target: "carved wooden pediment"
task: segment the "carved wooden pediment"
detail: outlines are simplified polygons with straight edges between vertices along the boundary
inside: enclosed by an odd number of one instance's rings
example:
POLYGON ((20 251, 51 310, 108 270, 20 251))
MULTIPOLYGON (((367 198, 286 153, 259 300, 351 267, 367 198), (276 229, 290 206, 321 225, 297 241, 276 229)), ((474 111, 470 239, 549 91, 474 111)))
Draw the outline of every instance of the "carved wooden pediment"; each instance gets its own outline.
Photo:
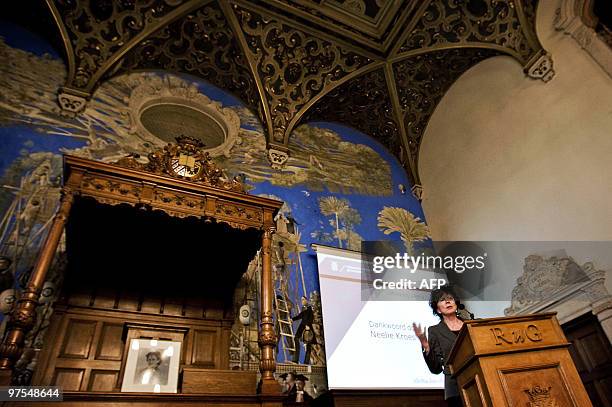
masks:
POLYGON ((64 157, 65 190, 80 196, 92 198, 102 204, 111 205, 127 204, 144 210, 160 210, 174 217, 195 217, 227 224, 234 228, 242 229, 253 228, 265 230, 274 226, 274 216, 283 203, 279 201, 247 194, 242 183, 238 179, 228 180, 221 169, 216 166, 197 140, 184 137, 178 139, 178 144, 169 144, 162 149, 149 153, 147 162, 141 162, 139 156, 133 155, 123 158, 112 164, 71 156, 64 157))
POLYGON ((185 136, 176 137, 177 143, 169 143, 164 147, 148 154, 148 163, 141 162, 139 154, 131 154, 119 160, 114 164, 124 167, 149 172, 154 174, 163 175, 230 191, 245 193, 243 181, 237 177, 230 179, 216 165, 200 140, 185 136))

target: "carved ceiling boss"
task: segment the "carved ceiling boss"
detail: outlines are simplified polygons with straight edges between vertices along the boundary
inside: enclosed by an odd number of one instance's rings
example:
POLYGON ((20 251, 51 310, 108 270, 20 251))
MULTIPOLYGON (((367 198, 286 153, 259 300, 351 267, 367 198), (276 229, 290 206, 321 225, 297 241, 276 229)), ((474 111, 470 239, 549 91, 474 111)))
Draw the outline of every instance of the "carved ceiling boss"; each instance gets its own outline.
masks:
POLYGON ((288 146, 292 130, 306 121, 329 120, 349 125, 377 139, 399 159, 420 192, 417 159, 422 135, 433 110, 453 82, 470 67, 487 58, 498 55, 509 55, 519 62, 529 76, 547 81, 553 77, 552 62, 535 35, 535 14, 537 0, 230 0, 190 0, 110 1, 46 0, 65 50, 69 74, 57 97, 66 114, 78 114, 101 83, 114 76, 134 70, 159 69, 195 75, 238 96, 258 114, 264 125, 272 166, 282 166, 290 153, 288 146))

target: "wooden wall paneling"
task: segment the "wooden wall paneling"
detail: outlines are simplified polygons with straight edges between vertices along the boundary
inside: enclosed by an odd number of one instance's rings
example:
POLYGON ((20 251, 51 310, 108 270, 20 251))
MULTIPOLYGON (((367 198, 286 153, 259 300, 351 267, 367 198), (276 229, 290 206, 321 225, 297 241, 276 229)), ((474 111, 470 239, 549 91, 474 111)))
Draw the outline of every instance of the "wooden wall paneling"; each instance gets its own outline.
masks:
POLYGON ((100 339, 97 346, 96 355, 96 360, 108 360, 121 361, 123 353, 124 345, 122 340, 123 324, 106 322, 103 322, 100 339))
MULTIPOLYGON (((54 376, 59 371, 74 369, 82 370, 83 371, 78 391, 90 391, 93 385, 97 382, 96 386, 101 386, 100 381, 104 379, 104 377, 95 377, 98 375, 103 373, 108 374, 115 373, 118 377, 122 363, 118 361, 102 361, 90 360, 86 361, 70 359, 57 359, 54 376)), ((119 389, 113 388, 111 390, 117 390, 119 389)), ((108 382, 108 378, 104 381, 108 382)))
POLYGON ((257 372, 253 371, 226 370, 214 369, 207 369, 191 367, 185 367, 183 370, 183 375, 182 392, 194 394, 203 393, 226 394, 255 394, 257 383, 257 372))
POLYGON ((223 309, 223 308, 216 306, 212 307, 208 306, 205 311, 205 315, 207 319, 219 320, 223 319, 224 314, 223 309))
POLYGON ((181 360, 181 367, 189 366, 195 363, 194 367, 218 369, 227 369, 229 365, 229 344, 232 320, 211 320, 178 316, 145 314, 138 312, 115 309, 102 309, 90 307, 74 307, 59 304, 52 318, 49 334, 52 339, 47 343, 51 346, 44 347, 40 357, 40 364, 33 383, 39 385, 51 385, 54 381, 64 383, 72 389, 83 392, 118 392, 121 384, 122 367, 125 362, 125 349, 131 338, 153 338, 161 340, 178 340, 183 342, 181 360), (129 327, 127 338, 123 336, 125 327, 129 327))
POLYGON ((45 358, 48 358, 48 363, 39 383, 34 383, 46 386, 51 385, 51 384, 55 377, 55 368, 57 363, 57 359, 64 342, 64 336, 66 335, 69 319, 66 314, 61 314, 61 317, 57 321, 57 329, 56 331, 58 334, 54 341, 50 342, 54 345, 51 347, 43 347, 42 352, 44 355, 46 352, 45 358))
POLYGON ((42 348, 38 358, 38 365, 34 373, 32 380, 32 385, 47 385, 50 381, 50 377, 47 373, 49 364, 54 360, 54 355, 57 355, 53 351, 60 346, 62 340, 57 340, 60 336, 60 332, 64 332, 59 330, 63 322, 64 314, 61 310, 56 309, 50 319, 50 325, 45 336, 45 342, 47 345, 42 348))
POLYGON ((103 376, 91 378, 92 369, 108 372, 114 372, 118 375, 121 364, 121 358, 123 349, 121 335, 123 324, 114 319, 106 320, 95 315, 88 315, 65 313, 60 312, 52 321, 51 331, 55 339, 53 348, 44 348, 41 357, 43 364, 34 379, 33 384, 48 385, 57 380, 65 381, 71 386, 76 386, 75 381, 78 376, 79 381, 77 390, 88 391, 92 386, 105 387, 100 384, 103 376))
POLYGON ((96 322, 80 319, 70 319, 67 325, 59 356, 61 358, 71 358, 86 359, 89 357, 89 353, 92 343, 96 327, 96 322))
POLYGON ((55 370, 52 380, 50 384, 53 386, 57 386, 61 387, 63 391, 75 391, 80 390, 83 379, 85 369, 73 368, 59 368, 55 370))
MULTIPOLYGON (((96 352, 97 345, 99 344, 101 335, 102 327, 102 321, 87 321, 94 325, 94 333, 87 353, 88 355, 87 359, 90 361, 95 360, 96 352)), ((86 391, 88 386, 91 370, 90 363, 84 363, 84 371, 80 389, 78 389, 82 391, 86 391)))
POLYGON ((191 298, 186 300, 184 306, 183 312, 185 317, 203 318, 205 313, 204 306, 204 299, 197 298, 195 299, 191 298))
POLYGON ((215 347, 213 350, 214 364, 213 368, 220 369, 222 352, 220 351, 222 343, 222 329, 223 328, 219 327, 215 329, 216 333, 215 347))
POLYGON ((148 295, 143 299, 141 306, 140 311, 143 312, 155 314, 160 314, 162 303, 162 298, 148 295))
POLYGON ((185 336, 182 348, 181 367, 191 365, 191 357, 193 350, 193 341, 194 329, 190 329, 185 336))
POLYGON ((67 297, 67 301, 69 305, 78 306, 88 306, 92 303, 93 297, 93 291, 81 291, 77 292, 70 293, 67 297))
POLYGON ((118 308, 119 310, 130 311, 138 311, 139 307, 140 298, 139 294, 135 293, 131 293, 121 292, 119 295, 118 308))
POLYGON ((95 369, 91 371, 89 383, 86 391, 110 392, 116 389, 120 388, 118 381, 119 374, 119 370, 101 370, 95 369))
POLYGON ((195 329, 192 337, 193 341, 190 364, 201 367, 214 368, 217 363, 215 359, 215 353, 218 349, 219 333, 217 329, 195 329))
POLYGON ((96 291, 96 295, 95 297, 93 306, 97 308, 110 309, 115 308, 116 303, 118 294, 117 290, 105 289, 96 291))
POLYGON ((162 325, 168 327, 184 328, 187 327, 202 327, 219 326, 220 323, 233 323, 233 320, 215 320, 208 318, 204 318, 200 315, 196 317, 161 315, 157 313, 154 314, 116 309, 96 309, 88 307, 67 307, 67 310, 73 315, 81 315, 86 319, 95 316, 96 320, 105 320, 131 324, 136 323, 143 325, 148 325, 149 327, 162 325))
POLYGON ((166 298, 164 302, 163 313, 164 315, 175 316, 182 316, 183 308, 183 300, 179 298, 166 298))

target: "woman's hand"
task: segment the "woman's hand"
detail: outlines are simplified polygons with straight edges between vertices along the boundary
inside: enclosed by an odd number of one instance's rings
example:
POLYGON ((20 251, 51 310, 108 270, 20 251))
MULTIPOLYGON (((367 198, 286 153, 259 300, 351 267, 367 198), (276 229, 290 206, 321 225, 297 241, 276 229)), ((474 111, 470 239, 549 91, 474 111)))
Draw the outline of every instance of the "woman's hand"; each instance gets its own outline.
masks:
POLYGON ((427 354, 429 351, 429 344, 424 330, 421 326, 420 324, 413 323, 413 329, 415 334, 420 341, 422 347, 425 351, 427 354))

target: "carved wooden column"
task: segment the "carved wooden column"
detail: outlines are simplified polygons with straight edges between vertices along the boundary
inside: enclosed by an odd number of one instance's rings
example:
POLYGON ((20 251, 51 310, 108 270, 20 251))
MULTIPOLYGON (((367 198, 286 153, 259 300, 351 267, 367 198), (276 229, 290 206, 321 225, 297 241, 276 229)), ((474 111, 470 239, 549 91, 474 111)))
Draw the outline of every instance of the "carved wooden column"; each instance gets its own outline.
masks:
POLYGON ((272 235, 275 231, 275 227, 268 225, 264 229, 262 241, 262 250, 263 258, 261 286, 261 317, 259 338, 260 356, 260 370, 262 375, 261 390, 261 394, 278 394, 280 391, 279 383, 274 379, 274 374, 276 366, 275 359, 274 350, 277 344, 272 311, 273 292, 271 247, 272 245, 272 235))
POLYGON ((55 215, 49 232, 39 254, 37 261, 25 289, 22 293, 10 318, 7 332, 4 341, 0 347, 0 384, 8 384, 7 380, 10 381, 11 369, 20 356, 25 336, 34 325, 35 311, 43 284, 61 238, 74 198, 71 188, 64 187, 58 211, 55 215))

